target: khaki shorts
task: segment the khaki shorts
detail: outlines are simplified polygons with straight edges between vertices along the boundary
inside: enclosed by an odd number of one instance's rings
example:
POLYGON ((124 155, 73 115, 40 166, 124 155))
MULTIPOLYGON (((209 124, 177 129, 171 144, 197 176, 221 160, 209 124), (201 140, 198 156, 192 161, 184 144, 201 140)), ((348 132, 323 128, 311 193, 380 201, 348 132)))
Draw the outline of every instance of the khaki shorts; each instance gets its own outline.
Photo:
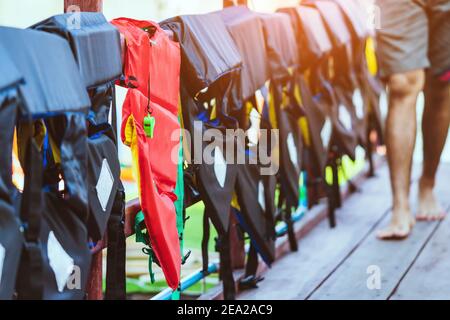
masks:
POLYGON ((450 0, 376 0, 380 15, 380 25, 377 31, 377 51, 380 67, 380 75, 384 78, 393 74, 428 68, 433 75, 442 77, 450 71, 450 0))

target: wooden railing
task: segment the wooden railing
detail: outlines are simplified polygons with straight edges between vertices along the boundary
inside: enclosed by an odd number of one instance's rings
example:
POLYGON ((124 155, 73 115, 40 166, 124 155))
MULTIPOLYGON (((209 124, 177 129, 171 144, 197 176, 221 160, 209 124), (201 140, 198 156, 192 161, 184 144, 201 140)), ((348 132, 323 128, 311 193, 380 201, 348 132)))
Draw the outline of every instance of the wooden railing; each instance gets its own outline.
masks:
MULTIPOLYGON (((308 210, 306 205, 301 206, 292 216, 294 224, 296 238, 299 239, 309 232, 319 223, 328 217, 328 203, 320 203, 308 210)), ((103 299, 102 286, 102 255, 107 243, 107 239, 99 242, 93 250, 93 256, 90 276, 88 284, 87 297, 91 300, 98 300, 103 299)), ((242 277, 245 257, 245 247, 244 243, 237 234, 237 222, 235 221, 232 225, 234 235, 231 239, 231 251, 235 273, 236 288, 238 293, 239 288, 237 284, 242 277)), ((180 287, 182 292, 189 288, 203 279, 210 273, 218 272, 220 267, 218 261, 210 264, 206 274, 201 270, 195 271, 182 279, 180 287)), ((134 222, 136 214, 141 211, 141 209, 138 198, 130 201, 126 204, 125 219, 125 233, 127 237, 134 235, 134 222)), ((342 186, 340 193, 343 201, 354 192, 356 187, 362 183, 370 174, 371 169, 368 162, 365 167, 359 174, 352 178, 351 182, 342 186)), ((290 251, 289 242, 286 235, 277 239, 276 246, 276 259, 278 259, 290 251)), ((221 286, 220 286, 202 295, 200 299, 218 299, 222 298, 222 293, 221 286)), ((151 299, 166 300, 171 299, 172 291, 170 288, 165 288, 151 299)), ((374 167, 378 169, 384 161, 384 158, 375 155, 374 167)), ((278 235, 285 234, 286 225, 280 222, 276 230, 278 235)), ((265 271, 267 267, 261 262, 257 270, 259 274, 265 271)))

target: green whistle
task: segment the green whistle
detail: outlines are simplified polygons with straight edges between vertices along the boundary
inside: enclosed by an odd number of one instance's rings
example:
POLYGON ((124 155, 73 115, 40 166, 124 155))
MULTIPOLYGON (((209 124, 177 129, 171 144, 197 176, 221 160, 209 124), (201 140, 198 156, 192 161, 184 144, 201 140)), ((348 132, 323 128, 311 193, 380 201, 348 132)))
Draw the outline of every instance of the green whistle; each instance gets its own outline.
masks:
POLYGON ((154 117, 149 114, 148 115, 144 117, 143 124, 144 130, 147 137, 153 138, 154 132, 155 123, 156 121, 154 117))

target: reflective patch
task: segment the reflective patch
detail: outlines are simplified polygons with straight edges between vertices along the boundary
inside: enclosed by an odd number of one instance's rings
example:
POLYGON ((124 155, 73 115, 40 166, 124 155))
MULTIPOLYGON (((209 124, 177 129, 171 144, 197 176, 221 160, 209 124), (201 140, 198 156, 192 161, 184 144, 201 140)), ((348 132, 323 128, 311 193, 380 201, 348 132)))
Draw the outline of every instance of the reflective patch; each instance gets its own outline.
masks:
POLYGON ((6 251, 2 244, 0 244, 0 286, 1 284, 2 274, 4 262, 5 257, 5 253, 6 251))
POLYGON ((227 165, 222 152, 221 151, 219 147, 215 147, 214 152, 214 172, 217 180, 220 186, 223 188, 225 184, 227 165))
POLYGON ((258 144, 259 138, 260 127, 261 117, 257 110, 253 107, 252 109, 249 116, 250 123, 250 127, 247 131, 247 135, 249 142, 248 141, 248 146, 255 146, 258 144))
POLYGON ((327 118, 326 118, 325 122, 321 130, 321 138, 324 145, 325 149, 328 149, 329 145, 331 139, 332 129, 331 121, 327 118))
POLYGON ((266 210, 265 201, 265 191, 264 186, 262 181, 259 181, 258 186, 258 200, 259 204, 261 207, 264 212, 266 210))
POLYGON ((264 106, 264 104, 265 102, 264 97, 261 91, 262 90, 257 90, 255 93, 256 102, 259 113, 258 112, 258 116, 260 112, 261 114, 264 106))
POLYGON ((106 211, 107 206, 112 190, 114 182, 114 179, 109 166, 106 157, 102 163, 100 174, 96 186, 97 196, 103 211, 106 211))
POLYGON ((344 127, 347 131, 352 131, 352 119, 350 114, 346 107, 343 105, 339 105, 339 109, 338 110, 339 114, 339 118, 338 116, 340 122, 344 127))
POLYGON ((47 243, 47 252, 50 266, 54 273, 56 281, 58 291, 63 292, 68 280, 74 269, 74 260, 70 256, 64 249, 53 233, 53 231, 50 231, 47 243))
POLYGON ((364 100, 361 93, 360 89, 356 89, 353 94, 352 101, 355 108, 356 114, 359 120, 364 118, 364 100))
POLYGON ((291 161, 298 170, 298 162, 297 149, 294 138, 292 133, 289 133, 287 137, 287 145, 289 156, 291 161))

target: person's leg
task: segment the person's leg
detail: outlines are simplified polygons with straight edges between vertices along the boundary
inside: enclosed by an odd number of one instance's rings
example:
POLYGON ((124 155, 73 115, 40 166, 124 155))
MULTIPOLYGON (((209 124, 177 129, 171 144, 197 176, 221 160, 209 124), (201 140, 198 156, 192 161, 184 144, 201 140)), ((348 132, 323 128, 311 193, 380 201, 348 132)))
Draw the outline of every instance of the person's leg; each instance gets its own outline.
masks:
POLYGON ((375 0, 381 14, 380 27, 377 31, 377 55, 379 59, 380 75, 386 80, 389 93, 389 107, 386 128, 386 142, 388 163, 390 171, 393 200, 392 217, 390 224, 384 229, 379 231, 377 235, 380 239, 401 238, 408 236, 414 223, 414 219, 409 204, 409 194, 411 179, 412 156, 415 143, 417 121, 416 120, 416 108, 417 96, 423 89, 425 78, 424 70, 431 66, 428 57, 429 31, 429 23, 427 14, 420 2, 408 0, 375 0))
POLYGON ((423 151, 424 155, 423 170, 419 185, 419 208, 416 216, 418 220, 434 220, 441 219, 445 216, 444 211, 437 201, 433 193, 433 189, 435 184, 435 177, 440 160, 440 157, 447 138, 450 121, 450 88, 449 84, 438 80, 434 75, 428 73, 425 90, 425 106, 422 123, 423 139, 424 146, 423 151))
POLYGON ((423 173, 419 185, 419 209, 416 216, 418 220, 434 220, 443 218, 443 211, 433 195, 433 188, 442 150, 447 136, 450 118, 450 86, 448 82, 444 82, 438 79, 447 77, 450 73, 450 39, 448 36, 448 30, 450 30, 450 1, 446 0, 429 1, 429 18, 430 40, 429 55, 431 62, 431 66, 427 73, 427 82, 425 92, 425 108, 422 122, 424 146, 424 154, 423 173))
POLYGON ((414 222, 409 203, 409 194, 411 177, 412 157, 415 143, 416 131, 416 103, 418 94, 422 91, 424 84, 424 70, 417 70, 398 74, 394 74, 388 78, 389 101, 389 108, 386 126, 386 139, 387 155, 390 172, 393 200, 392 217, 391 222, 388 227, 378 232, 377 236, 382 239, 393 238, 403 238, 409 235, 414 222))

